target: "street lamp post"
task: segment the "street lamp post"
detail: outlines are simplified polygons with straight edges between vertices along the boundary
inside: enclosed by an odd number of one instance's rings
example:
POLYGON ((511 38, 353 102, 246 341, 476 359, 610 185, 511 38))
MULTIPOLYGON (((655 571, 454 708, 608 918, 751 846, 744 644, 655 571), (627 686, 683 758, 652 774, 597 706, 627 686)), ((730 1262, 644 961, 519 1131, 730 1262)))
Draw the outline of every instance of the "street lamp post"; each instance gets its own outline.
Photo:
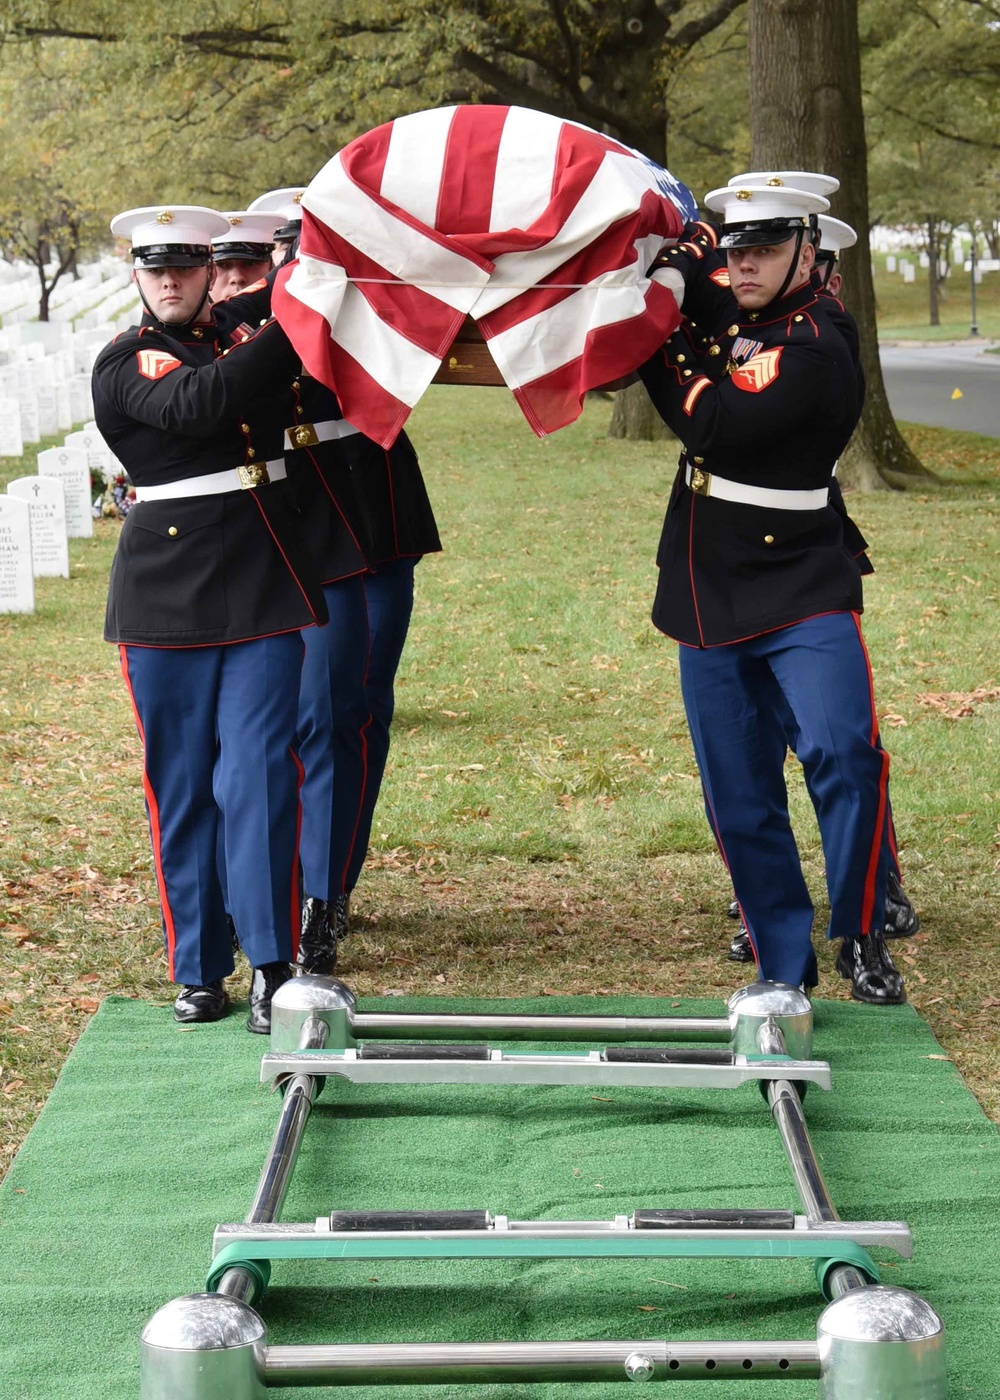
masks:
POLYGON ((971 319, 970 336, 978 336, 979 332, 977 321, 976 296, 976 247, 977 243, 975 227, 972 225, 972 236, 970 262, 971 292, 971 319))

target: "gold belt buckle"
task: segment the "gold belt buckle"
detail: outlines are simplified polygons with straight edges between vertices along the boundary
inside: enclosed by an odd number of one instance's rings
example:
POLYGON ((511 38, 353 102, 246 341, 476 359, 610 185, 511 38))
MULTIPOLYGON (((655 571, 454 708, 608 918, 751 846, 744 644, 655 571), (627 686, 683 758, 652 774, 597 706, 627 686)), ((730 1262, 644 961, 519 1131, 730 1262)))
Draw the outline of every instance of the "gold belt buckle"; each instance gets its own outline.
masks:
POLYGON ((304 448, 318 445, 319 439, 313 424, 299 424, 291 427, 287 430, 289 440, 294 448, 304 448))
POLYGON ((254 489, 263 484, 269 484, 270 478, 265 463, 251 463, 239 467, 238 471, 241 488, 245 490, 254 489))
POLYGON ((712 478, 710 473, 703 472, 700 468, 695 467, 692 470, 690 481, 690 489, 697 494, 708 497, 711 493, 711 486, 712 478))

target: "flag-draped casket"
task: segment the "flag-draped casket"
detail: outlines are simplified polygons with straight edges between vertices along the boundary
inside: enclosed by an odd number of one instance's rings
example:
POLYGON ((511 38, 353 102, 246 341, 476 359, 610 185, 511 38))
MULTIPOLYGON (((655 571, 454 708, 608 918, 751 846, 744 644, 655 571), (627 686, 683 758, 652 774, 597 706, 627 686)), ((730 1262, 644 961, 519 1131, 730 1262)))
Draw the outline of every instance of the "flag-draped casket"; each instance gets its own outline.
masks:
POLYGON ((345 417, 376 441, 389 446, 449 352, 465 317, 473 317, 500 372, 537 435, 548 434, 578 417, 585 391, 629 374, 673 332, 680 318, 672 292, 645 275, 662 244, 676 239, 695 208, 690 192, 661 167, 615 140, 571 122, 524 108, 470 105, 424 111, 397 119, 349 143, 317 174, 302 198, 303 217, 298 260, 279 274, 272 305, 308 371, 337 392, 345 417))

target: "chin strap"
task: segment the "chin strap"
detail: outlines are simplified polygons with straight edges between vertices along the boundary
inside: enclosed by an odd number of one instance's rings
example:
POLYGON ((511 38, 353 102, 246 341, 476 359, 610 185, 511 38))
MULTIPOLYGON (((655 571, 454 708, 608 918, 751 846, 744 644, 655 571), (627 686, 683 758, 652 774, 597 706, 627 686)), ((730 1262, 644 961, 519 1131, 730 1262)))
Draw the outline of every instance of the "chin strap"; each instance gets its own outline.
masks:
MULTIPOLYGON (((156 314, 150 306, 143 292, 141 285, 137 278, 135 283, 141 301, 147 313, 165 329, 177 330, 182 328, 175 324, 163 322, 156 314)), ((205 304, 207 299, 210 304, 210 290, 212 282, 212 270, 209 266, 204 293, 197 309, 189 322, 183 324, 191 325, 205 304)))
POLYGON ((806 230, 804 226, 796 229, 793 255, 788 270, 779 290, 772 300, 772 305, 780 301, 786 293, 795 273, 801 253, 806 230))

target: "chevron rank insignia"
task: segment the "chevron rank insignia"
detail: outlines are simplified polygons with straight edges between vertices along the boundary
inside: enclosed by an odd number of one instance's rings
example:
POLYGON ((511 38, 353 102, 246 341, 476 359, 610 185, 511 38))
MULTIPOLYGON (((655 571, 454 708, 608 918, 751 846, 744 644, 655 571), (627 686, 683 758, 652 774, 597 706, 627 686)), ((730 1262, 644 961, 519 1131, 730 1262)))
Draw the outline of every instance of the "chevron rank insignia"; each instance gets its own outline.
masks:
POLYGON ((161 378, 173 370, 181 366, 182 362, 177 358, 165 351, 145 349, 137 352, 139 372, 143 377, 155 381, 161 378))
POLYGON ((757 393, 762 392, 779 377, 779 365, 783 347, 778 347, 753 356, 732 372, 731 381, 734 386, 746 392, 757 393))
POLYGON ((731 284, 729 272, 727 268, 719 267, 709 274, 709 280, 721 287, 725 288, 729 288, 731 284))

